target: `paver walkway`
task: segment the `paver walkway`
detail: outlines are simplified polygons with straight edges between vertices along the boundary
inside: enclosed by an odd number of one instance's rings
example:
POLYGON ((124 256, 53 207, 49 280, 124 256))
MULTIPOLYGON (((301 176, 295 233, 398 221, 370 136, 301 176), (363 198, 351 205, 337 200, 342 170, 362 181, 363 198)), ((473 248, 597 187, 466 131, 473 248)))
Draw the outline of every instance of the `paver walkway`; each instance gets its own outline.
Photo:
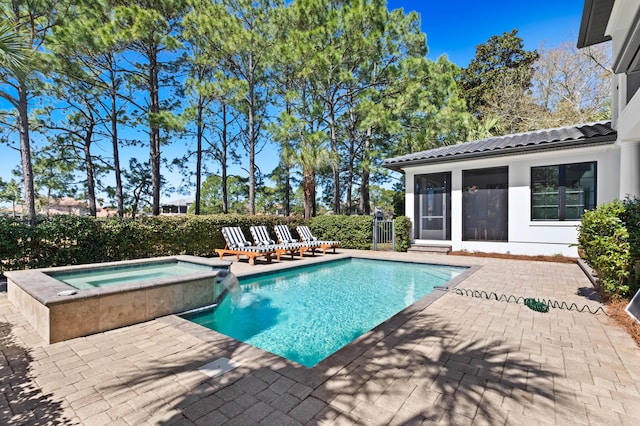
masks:
MULTIPOLYGON (((240 343, 172 315, 133 326, 46 346, 8 300, 5 293, 0 293, 0 424, 83 424, 87 425, 194 424, 204 425, 393 424, 527 424, 636 424, 640 415, 640 350, 623 330, 614 326, 606 316, 552 309, 547 313, 537 313, 522 305, 461 296, 448 292, 424 309, 425 302, 412 306, 311 369, 240 343), (197 369, 222 356, 241 363, 240 367, 213 379, 197 369)), ((363 253, 370 256, 482 266, 458 287, 600 306, 587 298, 592 287, 577 265, 418 254, 389 254, 363 253)), ((246 264, 233 264, 233 271, 240 275, 283 266, 246 264)), ((360 253, 341 249, 342 254, 280 262, 286 266, 360 253)))

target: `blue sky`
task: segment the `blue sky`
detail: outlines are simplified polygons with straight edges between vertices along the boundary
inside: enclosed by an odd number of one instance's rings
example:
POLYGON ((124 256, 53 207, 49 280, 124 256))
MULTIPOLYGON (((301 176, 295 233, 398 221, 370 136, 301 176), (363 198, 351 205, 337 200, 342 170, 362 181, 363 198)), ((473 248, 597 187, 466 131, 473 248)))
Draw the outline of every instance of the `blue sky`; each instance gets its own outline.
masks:
POLYGON ((475 54, 475 47, 489 39, 493 35, 500 34, 517 28, 519 35, 524 40, 526 49, 536 49, 543 42, 549 47, 554 47, 565 41, 576 42, 584 0, 559 0, 517 1, 497 0, 485 2, 476 1, 436 0, 387 0, 389 10, 403 8, 405 12, 416 11, 421 15, 422 30, 426 33, 429 50, 428 58, 435 60, 440 54, 446 54, 451 61, 462 67, 466 67, 475 54))
MULTIPOLYGON (((501 34, 517 28, 519 36, 524 40, 526 49, 535 49, 544 43, 549 49, 565 42, 576 42, 584 0, 493 1, 489 2, 426 0, 419 1, 401 0, 387 0, 389 10, 402 8, 407 12, 414 10, 420 14, 422 31, 426 33, 429 50, 427 57, 433 60, 443 54, 460 67, 466 67, 475 54, 475 47, 489 39, 492 35, 501 34)), ((11 178, 11 170, 20 164, 19 152, 0 144, 0 176, 4 181, 11 178)), ((277 164, 277 149, 273 146, 268 146, 257 156, 256 161, 263 173, 270 173, 277 164)), ((170 159, 184 149, 181 142, 175 146, 163 148, 163 155, 170 159)), ((143 161, 148 158, 148 147, 144 146, 129 154, 143 161)), ((162 171, 173 186, 179 186, 181 178, 179 174, 162 171)), ((238 166, 234 166, 230 173, 247 174, 238 166)), ((163 195, 163 200, 179 198, 184 195, 163 195)), ((103 142, 102 147, 105 155, 109 155, 109 145, 103 142)), ((128 157, 122 160, 122 166, 128 165, 128 157)), ((244 159, 242 167, 247 168, 248 160, 244 159)))

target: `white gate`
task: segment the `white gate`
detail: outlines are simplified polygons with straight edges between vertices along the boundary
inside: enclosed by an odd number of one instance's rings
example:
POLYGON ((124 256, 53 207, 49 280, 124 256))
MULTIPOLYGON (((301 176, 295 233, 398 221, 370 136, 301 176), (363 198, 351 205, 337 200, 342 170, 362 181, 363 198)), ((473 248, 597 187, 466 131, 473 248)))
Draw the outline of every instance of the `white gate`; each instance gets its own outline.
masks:
POLYGON ((373 250, 388 251, 395 251, 395 229, 394 220, 380 220, 374 217, 373 228, 373 250))

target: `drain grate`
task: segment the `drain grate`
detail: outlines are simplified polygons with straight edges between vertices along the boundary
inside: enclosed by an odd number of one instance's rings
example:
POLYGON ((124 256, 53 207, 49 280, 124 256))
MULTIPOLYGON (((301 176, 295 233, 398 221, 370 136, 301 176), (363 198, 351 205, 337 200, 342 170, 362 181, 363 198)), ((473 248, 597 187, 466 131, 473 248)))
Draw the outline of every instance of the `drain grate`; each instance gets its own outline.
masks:
POLYGON ((198 370, 204 374, 210 377, 216 377, 226 373, 236 368, 242 364, 224 357, 221 357, 202 366, 198 370))

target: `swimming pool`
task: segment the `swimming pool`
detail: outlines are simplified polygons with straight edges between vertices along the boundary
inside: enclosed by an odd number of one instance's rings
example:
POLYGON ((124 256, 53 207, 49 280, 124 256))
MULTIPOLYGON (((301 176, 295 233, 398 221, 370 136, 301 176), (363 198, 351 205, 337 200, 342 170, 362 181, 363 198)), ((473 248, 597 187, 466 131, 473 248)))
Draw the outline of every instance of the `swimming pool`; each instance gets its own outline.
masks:
POLYGON ((233 338, 296 362, 307 367, 312 367, 341 348, 431 292, 436 286, 443 285, 469 268, 463 267, 350 258, 283 272, 272 273, 240 280, 242 293, 224 297, 215 310, 186 315, 184 318, 233 338))

